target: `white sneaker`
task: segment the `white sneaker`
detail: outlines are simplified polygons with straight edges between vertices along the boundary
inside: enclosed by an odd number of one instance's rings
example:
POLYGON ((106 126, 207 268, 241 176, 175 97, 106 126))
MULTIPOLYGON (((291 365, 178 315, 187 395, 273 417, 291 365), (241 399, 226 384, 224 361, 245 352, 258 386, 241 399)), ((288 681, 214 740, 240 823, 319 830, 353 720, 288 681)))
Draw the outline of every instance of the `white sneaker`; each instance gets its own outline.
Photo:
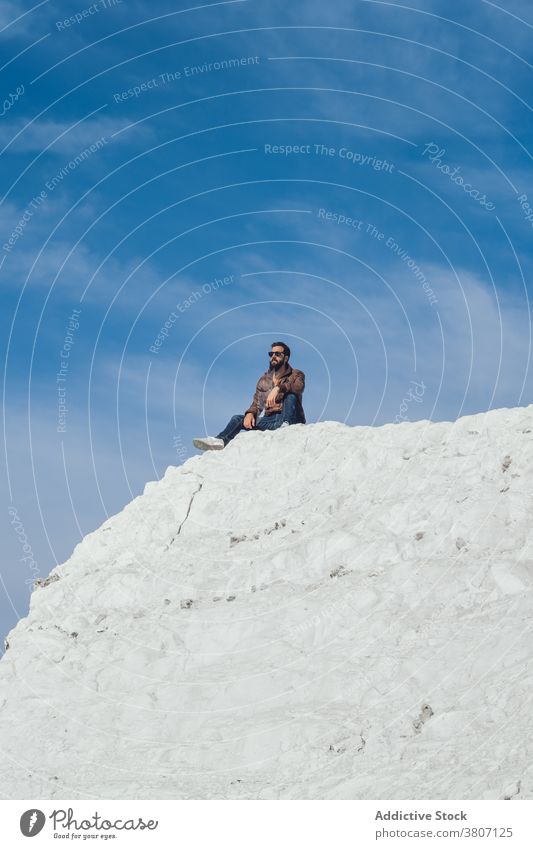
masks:
POLYGON ((224 448, 224 443, 222 439, 216 437, 209 436, 202 438, 197 438, 193 439, 193 443, 195 447, 203 451, 208 450, 220 450, 224 448))

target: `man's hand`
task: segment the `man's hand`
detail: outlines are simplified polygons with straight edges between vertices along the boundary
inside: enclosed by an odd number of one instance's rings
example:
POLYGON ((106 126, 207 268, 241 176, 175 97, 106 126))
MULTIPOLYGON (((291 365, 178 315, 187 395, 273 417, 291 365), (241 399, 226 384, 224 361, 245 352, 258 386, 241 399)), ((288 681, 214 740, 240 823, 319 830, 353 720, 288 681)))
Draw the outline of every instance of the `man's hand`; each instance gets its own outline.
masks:
POLYGON ((276 402, 276 400, 279 389, 276 385, 269 393, 266 399, 266 407, 269 408, 273 406, 276 402))
POLYGON ((253 413, 246 413, 245 417, 244 418, 243 425, 245 429, 250 429, 254 427, 255 425, 255 417, 253 413))

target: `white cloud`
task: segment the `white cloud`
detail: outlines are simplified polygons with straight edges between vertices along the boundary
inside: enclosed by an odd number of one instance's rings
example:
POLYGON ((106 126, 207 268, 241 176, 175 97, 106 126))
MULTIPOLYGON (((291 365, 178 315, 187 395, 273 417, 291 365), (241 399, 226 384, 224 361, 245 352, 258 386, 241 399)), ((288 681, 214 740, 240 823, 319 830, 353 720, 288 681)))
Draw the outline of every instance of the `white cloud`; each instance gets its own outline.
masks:
POLYGON ((122 132, 113 139, 114 134, 128 126, 131 122, 127 119, 121 119, 102 116, 90 118, 78 124, 79 118, 72 122, 43 119, 35 120, 18 118, 9 122, 0 124, 0 143, 2 147, 9 145, 8 152, 13 154, 30 153, 39 153, 47 147, 49 153, 74 157, 104 137, 108 142, 93 154, 92 162, 98 159, 99 154, 105 156, 110 147, 117 144, 137 143, 153 133, 145 123, 130 132, 122 132))
POLYGON ((28 37, 36 34, 37 30, 45 31, 42 25, 42 17, 39 12, 25 12, 17 3, 10 0, 4 0, 0 6, 0 29, 2 40, 19 38, 23 36, 28 37))

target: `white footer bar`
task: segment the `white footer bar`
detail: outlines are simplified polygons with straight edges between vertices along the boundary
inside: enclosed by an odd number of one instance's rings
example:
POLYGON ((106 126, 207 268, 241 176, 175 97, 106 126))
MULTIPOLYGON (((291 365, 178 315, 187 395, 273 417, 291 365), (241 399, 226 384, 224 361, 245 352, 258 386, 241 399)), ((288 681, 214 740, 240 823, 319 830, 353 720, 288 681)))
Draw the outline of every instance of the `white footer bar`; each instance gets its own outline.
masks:
POLYGON ((11 847, 26 846, 45 847, 65 844, 127 846, 182 847, 189 849, 324 849, 366 849, 370 847, 408 847, 414 849, 457 847, 499 847, 503 849, 531 849, 533 845, 533 801, 352 801, 222 801, 92 800, 72 801, 0 800, 0 832, 3 845, 11 847), (28 844, 28 839, 34 837, 35 843, 28 844))

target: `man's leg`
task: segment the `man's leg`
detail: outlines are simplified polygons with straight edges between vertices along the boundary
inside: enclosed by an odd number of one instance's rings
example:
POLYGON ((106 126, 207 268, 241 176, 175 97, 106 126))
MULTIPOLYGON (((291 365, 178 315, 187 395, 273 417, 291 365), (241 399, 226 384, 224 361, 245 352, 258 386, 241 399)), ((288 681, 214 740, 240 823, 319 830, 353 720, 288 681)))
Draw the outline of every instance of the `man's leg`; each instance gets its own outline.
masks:
POLYGON ((282 423, 281 415, 279 412, 278 414, 266 415, 259 419, 256 424, 253 430, 259 430, 263 431, 268 430, 272 430, 276 429, 280 427, 282 423))
POLYGON ((244 415, 239 414, 232 417, 227 425, 217 436, 217 438, 222 439, 226 447, 229 441, 235 437, 243 428, 244 415))
POLYGON ((194 446, 203 450, 225 447, 240 431, 262 430, 260 431, 277 429, 284 424, 295 424, 300 422, 297 410, 297 398, 292 392, 284 398, 282 411, 274 414, 257 419, 254 428, 248 429, 243 428, 244 415, 240 414, 232 417, 226 427, 215 437, 197 438, 193 440, 194 446))
POLYGON ((283 402, 283 409, 280 414, 282 421, 281 423, 287 423, 290 425, 300 423, 300 419, 298 413, 297 398, 294 393, 289 393, 285 398, 283 402))
POLYGON ((277 429, 285 423, 290 424, 301 423, 298 415, 296 394, 290 393, 285 398, 283 402, 283 409, 278 413, 267 416, 266 415, 261 419, 259 419, 254 429, 257 430, 272 430, 277 429))

